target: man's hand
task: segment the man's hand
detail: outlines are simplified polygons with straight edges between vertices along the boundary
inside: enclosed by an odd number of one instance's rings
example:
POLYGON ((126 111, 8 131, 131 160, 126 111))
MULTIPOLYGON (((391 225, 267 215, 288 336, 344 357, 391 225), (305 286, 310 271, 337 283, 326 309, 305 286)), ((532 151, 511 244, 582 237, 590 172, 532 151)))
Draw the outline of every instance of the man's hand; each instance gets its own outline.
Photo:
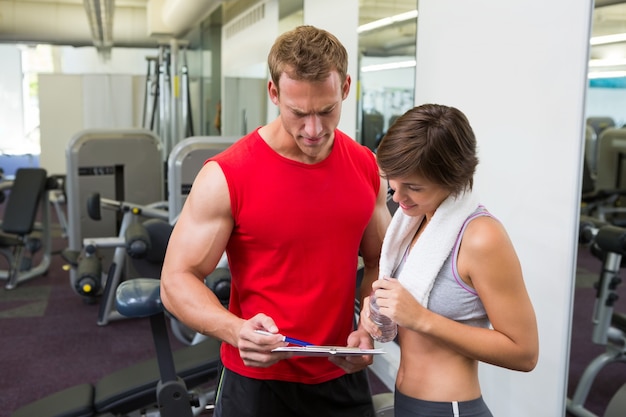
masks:
POLYGON ((291 357, 293 354, 290 352, 272 352, 273 349, 288 345, 282 340, 282 336, 278 333, 278 329, 272 318, 264 314, 260 313, 250 319, 243 322, 238 334, 238 347, 242 360, 246 366, 257 367, 268 367, 281 360, 291 357), (261 330, 274 334, 270 336, 257 333, 256 330, 261 330))
MULTIPOLYGON (((360 356, 356 355, 351 355, 349 356, 332 356, 328 359, 333 363, 341 368, 347 373, 354 373, 366 368, 373 363, 373 355, 364 355, 360 356)), ((362 349, 373 349, 373 341, 367 332, 363 329, 360 328, 350 334, 347 341, 347 347, 358 347, 362 349)))

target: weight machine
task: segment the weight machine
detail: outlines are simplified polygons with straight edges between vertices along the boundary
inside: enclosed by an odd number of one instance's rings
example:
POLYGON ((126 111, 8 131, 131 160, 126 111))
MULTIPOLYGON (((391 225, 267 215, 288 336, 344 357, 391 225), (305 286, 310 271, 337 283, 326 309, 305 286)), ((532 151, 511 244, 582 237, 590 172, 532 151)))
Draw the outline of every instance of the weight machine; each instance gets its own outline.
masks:
POLYGON ((4 203, 4 213, 0 227, 0 254, 7 262, 8 268, 0 271, 0 279, 7 279, 5 289, 10 290, 15 288, 21 283, 46 274, 51 262, 51 222, 49 194, 60 186, 56 177, 49 177, 45 169, 39 168, 19 168, 13 180, 1 180, 0 185, 0 194, 5 200, 5 190, 9 196, 4 203), (35 263, 35 257, 36 253, 41 253, 41 259, 35 263), (37 213, 41 213, 41 221, 37 221, 37 213))
POLYGON ((144 128, 154 131, 161 139, 163 146, 163 155, 165 160, 175 145, 184 138, 194 136, 194 131, 191 101, 189 69, 187 62, 187 43, 177 40, 171 40, 169 44, 160 44, 157 56, 146 57, 147 67, 143 115, 142 123, 144 128), (179 58, 181 62, 179 67, 179 58))
MULTIPOLYGON (((87 212, 86 202, 92 193, 98 193, 105 198, 118 201, 131 201, 137 205, 147 205, 163 201, 164 191, 162 149, 159 138, 147 129, 93 129, 78 132, 68 144, 66 151, 67 172, 65 186, 67 201, 68 223, 68 246, 64 254, 69 256, 70 265, 76 254, 82 251, 85 237, 110 237, 119 235, 123 213, 118 211, 104 212, 101 220, 93 220, 87 212)), ((107 264, 112 260, 114 248, 101 248, 107 264)), ((77 268, 70 268, 70 282, 76 282, 77 268)))
MULTIPOLYGON (((76 271, 71 277, 70 282, 75 292, 87 299, 94 299, 101 296, 101 301, 97 324, 106 326, 110 321, 124 318, 114 308, 115 291, 124 278, 128 259, 147 259, 147 264, 159 262, 164 254, 171 227, 167 222, 168 212, 160 202, 150 205, 140 205, 127 202, 101 198, 99 193, 93 193, 87 201, 87 210, 90 218, 97 221, 102 219, 101 208, 119 213, 123 217, 117 237, 85 237, 81 251, 68 251, 64 253, 65 258, 76 271), (114 249, 113 257, 108 267, 108 272, 103 274, 103 257, 101 251, 108 248, 114 249)), ((158 279, 161 268, 157 267, 144 275, 158 279)))
MULTIPOLYGON (((603 260, 602 272, 596 287, 596 301, 594 307, 592 340, 595 344, 606 346, 606 351, 595 358, 587 367, 583 373, 573 396, 566 403, 567 411, 574 415, 581 417, 598 417, 584 406, 593 382, 599 373, 605 366, 617 362, 626 362, 626 314, 614 312, 614 305, 619 296, 616 290, 621 282, 619 275, 622 258, 626 253, 626 229, 608 224, 591 217, 581 216, 579 238, 580 243, 591 245, 592 252, 603 260)), ((612 398, 605 412, 603 417, 620 417, 626 414, 626 382, 612 398)))

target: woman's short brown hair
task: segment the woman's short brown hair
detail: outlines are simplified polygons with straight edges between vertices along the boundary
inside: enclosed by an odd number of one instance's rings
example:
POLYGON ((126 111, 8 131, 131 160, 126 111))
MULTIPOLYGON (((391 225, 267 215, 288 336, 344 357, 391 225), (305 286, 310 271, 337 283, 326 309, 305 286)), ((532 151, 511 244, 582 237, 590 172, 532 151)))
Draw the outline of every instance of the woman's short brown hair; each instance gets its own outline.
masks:
POLYGON ((399 178, 414 175, 419 175, 450 190, 453 195, 457 195, 467 188, 471 189, 473 185, 473 177, 478 161, 475 135, 465 115, 456 108, 437 104, 424 104, 411 109, 397 119, 384 136, 376 151, 378 164, 385 178, 399 178))

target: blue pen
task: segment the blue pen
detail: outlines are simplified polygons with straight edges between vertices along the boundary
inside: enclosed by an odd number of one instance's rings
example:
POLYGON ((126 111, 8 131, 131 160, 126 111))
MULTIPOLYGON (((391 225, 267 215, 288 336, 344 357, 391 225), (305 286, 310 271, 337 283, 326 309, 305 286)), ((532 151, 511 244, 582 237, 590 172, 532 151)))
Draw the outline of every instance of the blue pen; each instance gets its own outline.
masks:
MULTIPOLYGON (((279 336, 282 336, 282 340, 291 344, 293 344, 301 346, 309 346, 313 344, 308 342, 307 342, 293 338, 282 335, 279 336)), ((255 332, 264 335, 269 336, 273 336, 276 334, 261 330, 255 330, 255 332)))

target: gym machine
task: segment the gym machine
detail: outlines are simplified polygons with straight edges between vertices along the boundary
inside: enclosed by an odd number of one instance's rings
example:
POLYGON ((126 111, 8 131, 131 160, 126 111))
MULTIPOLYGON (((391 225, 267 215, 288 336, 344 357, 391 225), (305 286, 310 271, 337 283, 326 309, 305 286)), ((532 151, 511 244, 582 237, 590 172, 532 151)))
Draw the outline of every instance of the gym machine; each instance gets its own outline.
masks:
MULTIPOLYGON (((581 216, 579 238, 580 244, 590 244, 592 253, 603 260, 601 276, 596 286, 596 300, 594 305, 592 341, 596 344, 606 346, 606 351, 598 356, 588 365, 583 373, 572 398, 566 401, 567 412, 580 417, 599 417, 584 407, 593 382, 599 373, 605 366, 617 362, 626 362, 626 314, 614 312, 614 304, 618 297, 617 288, 621 281, 619 274, 622 258, 626 252, 626 229, 608 224, 591 217, 581 216)), ((605 412, 603 417, 620 417, 626 415, 626 383, 612 398, 605 412)))
POLYGON ((51 262, 51 222, 49 194, 60 186, 57 177, 49 177, 45 169, 39 168, 19 168, 16 172, 14 179, 0 181, 0 193, 4 198, 7 191, 9 196, 4 203, 4 214, 0 228, 0 253, 6 260, 9 267, 5 270, 0 270, 0 279, 7 279, 5 289, 10 290, 15 288, 21 283, 46 274, 51 262), (41 253, 41 259, 34 264, 35 254, 41 253), (37 213, 41 213, 41 221, 37 221, 37 213))
POLYGON ((192 184, 197 174, 207 159, 216 155, 224 150, 234 143, 240 137, 202 136, 186 138, 174 146, 168 158, 168 204, 170 216, 170 223, 174 224, 191 189, 192 184))
POLYGON ((84 239, 82 251, 65 251, 64 256, 76 270, 70 281, 74 291, 85 298, 101 297, 100 307, 97 324, 103 326, 111 321, 123 318, 114 308, 115 291, 124 278, 124 271, 128 271, 127 259, 145 259, 147 264, 158 264, 159 266, 152 269, 143 268, 143 275, 147 277, 158 278, 160 274, 160 266, 171 231, 171 226, 167 222, 168 212, 157 203, 153 205, 139 205, 127 202, 101 198, 99 193, 94 193, 87 199, 87 210, 90 218, 97 221, 102 219, 101 208, 115 212, 122 216, 118 237, 88 237, 84 239), (114 248, 113 257, 109 264, 107 274, 103 273, 103 258, 101 251, 108 248, 114 248), (148 217, 146 221, 141 220, 148 217))
POLYGON ((187 42, 173 39, 168 43, 159 44, 157 56, 146 57, 147 65, 146 81, 144 98, 143 127, 155 132, 162 141, 163 160, 165 160, 175 145, 183 138, 193 136, 194 132, 191 101, 189 70, 187 62, 187 42))
MULTIPOLYGON (((93 220, 87 213, 86 203, 91 193, 98 193, 104 198, 119 201, 132 201, 136 204, 146 205, 162 202, 164 191, 162 151, 160 141, 152 132, 144 129, 132 129, 130 130, 88 130, 80 132, 73 137, 66 149, 66 188, 68 219, 68 245, 66 253, 79 253, 82 249, 84 239, 89 237, 118 236, 124 213, 113 211, 104 212, 101 220, 93 220)), ((106 263, 111 263, 114 249, 101 250, 106 263)), ((71 282, 77 282, 76 267, 69 270, 71 282)))

